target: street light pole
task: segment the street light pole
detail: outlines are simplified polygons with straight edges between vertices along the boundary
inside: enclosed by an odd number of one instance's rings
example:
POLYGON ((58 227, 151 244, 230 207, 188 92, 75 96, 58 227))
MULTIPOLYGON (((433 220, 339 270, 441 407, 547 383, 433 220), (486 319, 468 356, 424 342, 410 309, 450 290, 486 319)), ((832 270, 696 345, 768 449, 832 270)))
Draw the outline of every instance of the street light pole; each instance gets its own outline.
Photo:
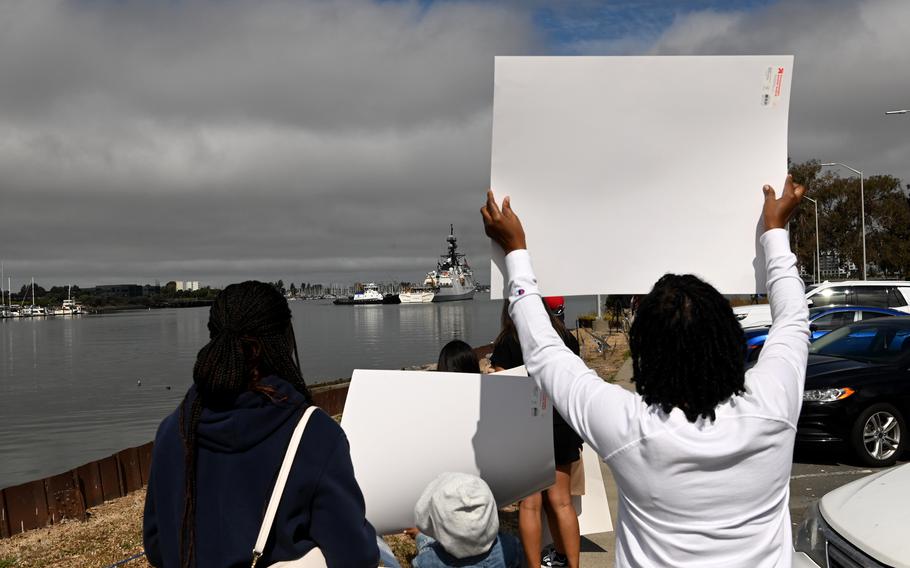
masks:
POLYGON ((819 239, 818 216, 818 209, 816 200, 807 196, 803 197, 808 200, 814 204, 815 210, 815 219, 816 241, 816 283, 820 283, 821 279, 820 274, 820 252, 819 239))
POLYGON ((865 221, 864 206, 864 177, 863 172, 842 163, 835 162, 833 163, 824 163, 820 166, 841 166, 857 174, 860 178, 861 206, 862 247, 863 257, 863 280, 867 279, 866 243, 865 221))

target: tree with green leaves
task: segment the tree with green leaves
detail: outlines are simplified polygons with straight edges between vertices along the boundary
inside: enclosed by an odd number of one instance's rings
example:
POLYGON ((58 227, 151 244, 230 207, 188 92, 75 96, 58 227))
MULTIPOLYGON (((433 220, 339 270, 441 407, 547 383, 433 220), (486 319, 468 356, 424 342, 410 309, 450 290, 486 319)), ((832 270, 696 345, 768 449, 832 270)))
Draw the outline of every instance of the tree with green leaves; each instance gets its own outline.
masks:
MULTIPOLYGON (((835 254, 848 269, 848 278, 862 279, 862 231, 859 177, 842 177, 835 171, 822 172, 819 161, 791 164, 790 170, 795 181, 808 187, 807 195, 818 202, 819 243, 822 255, 835 254)), ((866 245, 868 269, 868 278, 905 278, 910 276, 910 199, 899 179, 889 175, 873 175, 864 180, 866 245)), ((790 222, 791 244, 800 264, 808 275, 815 274, 816 241, 814 209, 811 202, 805 201, 790 222)))

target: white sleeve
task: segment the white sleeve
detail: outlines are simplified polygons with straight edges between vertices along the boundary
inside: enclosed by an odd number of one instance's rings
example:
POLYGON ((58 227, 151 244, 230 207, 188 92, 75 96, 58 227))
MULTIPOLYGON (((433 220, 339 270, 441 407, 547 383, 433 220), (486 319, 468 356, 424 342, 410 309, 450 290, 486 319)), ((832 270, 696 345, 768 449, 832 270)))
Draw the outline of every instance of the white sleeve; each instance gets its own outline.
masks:
POLYGON ((767 267, 767 283, 772 319, 772 325, 757 362, 747 378, 747 387, 759 395, 764 405, 776 415, 787 418, 795 426, 800 412, 808 358, 809 336, 808 310, 804 284, 797 272, 795 255, 790 251, 788 234, 783 228, 766 231, 759 240, 764 249, 767 267))
POLYGON ((510 287, 510 314, 517 329, 523 357, 528 373, 549 396, 554 406, 569 424, 601 457, 605 458, 625 444, 631 425, 637 423, 637 414, 642 406, 639 396, 618 386, 605 382, 566 346, 553 327, 542 303, 528 252, 522 249, 511 252, 505 257, 510 287))

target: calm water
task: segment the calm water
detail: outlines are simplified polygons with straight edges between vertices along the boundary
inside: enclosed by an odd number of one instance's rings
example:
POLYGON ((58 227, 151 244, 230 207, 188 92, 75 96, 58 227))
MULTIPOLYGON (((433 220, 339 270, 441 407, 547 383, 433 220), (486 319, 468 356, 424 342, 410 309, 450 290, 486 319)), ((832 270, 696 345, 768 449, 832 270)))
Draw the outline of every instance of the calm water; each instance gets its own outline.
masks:
MULTIPOLYGON (((197 351, 207 340, 207 308, 128 312, 94 316, 0 320, 0 488, 52 475, 153 439, 158 423, 175 408, 191 381, 192 369, 197 351)), ((472 301, 422 305, 367 306, 335 306, 328 302, 291 302, 303 374, 310 384, 351 376, 352 369, 393 369, 435 361, 442 345, 456 337, 476 346, 489 343, 498 332, 501 303, 478 298, 472 301)), ((597 309, 593 298, 569 298, 566 321, 574 321, 576 315, 597 309)))

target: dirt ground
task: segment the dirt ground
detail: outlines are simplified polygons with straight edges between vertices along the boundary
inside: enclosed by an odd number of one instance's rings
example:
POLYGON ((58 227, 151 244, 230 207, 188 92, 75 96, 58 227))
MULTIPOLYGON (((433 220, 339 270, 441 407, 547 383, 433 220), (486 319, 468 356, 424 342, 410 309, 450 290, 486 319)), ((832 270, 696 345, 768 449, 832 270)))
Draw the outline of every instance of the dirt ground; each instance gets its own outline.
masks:
MULTIPOLYGON (((66 521, 50 527, 26 532, 0 541, 0 568, 89 567, 105 567, 142 552, 142 515, 146 491, 140 490, 122 498, 92 508, 87 521, 66 521)), ((128 568, 141 568, 150 566, 143 558, 127 563, 128 568)))
MULTIPOLYGON (((88 521, 66 521, 50 527, 26 532, 0 541, 0 568, 104 568, 142 553, 142 519, 145 491, 139 490, 127 496, 90 509, 88 521)), ((584 360, 605 380, 612 381, 628 355, 627 342, 622 334, 603 336, 582 330, 577 332, 584 360), (599 351, 604 339, 608 345, 599 351)), ((403 535, 385 537, 403 565, 409 566, 415 552, 413 540, 403 535)), ((505 507, 500 513, 502 530, 517 535, 517 506, 505 507)), ((126 568, 146 568, 150 566, 142 556, 122 565, 126 568)))

